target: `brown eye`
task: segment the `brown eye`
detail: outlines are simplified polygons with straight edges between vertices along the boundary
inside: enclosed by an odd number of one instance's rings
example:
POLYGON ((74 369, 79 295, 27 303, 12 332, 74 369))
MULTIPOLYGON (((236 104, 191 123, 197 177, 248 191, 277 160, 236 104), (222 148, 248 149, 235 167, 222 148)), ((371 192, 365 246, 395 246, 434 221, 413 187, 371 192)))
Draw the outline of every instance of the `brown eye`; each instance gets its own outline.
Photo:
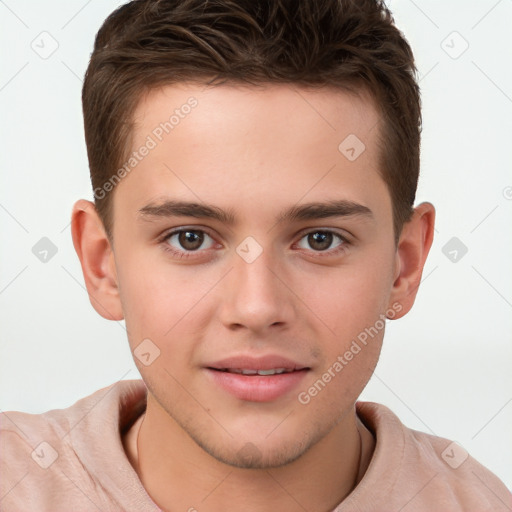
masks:
POLYGON ((193 231, 181 231, 178 236, 178 240, 180 244, 184 249, 191 250, 196 250, 201 247, 204 239, 204 235, 202 233, 193 231))
POLYGON ((317 232, 308 234, 308 242, 310 246, 314 249, 321 251, 328 249, 331 244, 333 240, 332 233, 322 232, 317 232))
POLYGON ((321 252, 330 250, 334 251, 347 242, 341 235, 331 231, 317 230, 306 234, 302 237, 298 244, 303 249, 311 249, 315 252, 321 252))
POLYGON ((196 251, 201 248, 205 249, 211 247, 213 243, 211 237, 204 232, 199 230, 179 230, 170 234, 165 240, 174 250, 183 252, 192 251, 196 251), (208 247, 202 247, 204 243, 210 240, 208 247))

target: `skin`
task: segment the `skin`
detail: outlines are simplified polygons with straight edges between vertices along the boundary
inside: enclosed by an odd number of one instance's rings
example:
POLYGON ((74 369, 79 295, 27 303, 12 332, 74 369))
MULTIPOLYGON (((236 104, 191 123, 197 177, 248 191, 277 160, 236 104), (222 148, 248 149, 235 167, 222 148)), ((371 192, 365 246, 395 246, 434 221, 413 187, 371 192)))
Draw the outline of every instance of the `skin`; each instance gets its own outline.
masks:
POLYGON ((214 87, 181 83, 150 92, 140 102, 135 113, 133 149, 139 148, 156 127, 193 95, 199 104, 114 188, 113 244, 109 241, 92 203, 81 199, 74 206, 72 222, 73 238, 92 305, 105 319, 125 319, 132 351, 147 337, 160 349, 160 356, 147 367, 134 358, 148 389, 147 411, 124 438, 126 452, 152 499, 164 510, 298 510, 325 511, 334 508, 356 486, 369 462, 375 440, 355 414, 355 403, 378 362, 384 328, 307 404, 299 403, 298 393, 306 391, 347 351, 358 335, 392 310, 396 319, 407 313, 413 304, 433 235, 435 213, 431 203, 418 205, 395 246, 390 193, 378 170, 379 117, 370 97, 325 89, 315 90, 275 84, 261 88, 226 85, 214 87), (298 387, 270 402, 238 399, 213 383, 203 365, 238 354, 285 356, 310 368, 298 387), (234 214, 236 221, 232 226, 215 219, 188 217, 147 217, 138 212, 147 205, 155 206, 170 198, 215 206, 234 214), (276 222, 277 216, 289 207, 340 199, 365 206, 372 213, 276 222), (200 230, 208 235, 198 250, 165 235, 176 227, 200 230), (367 147, 356 160, 350 162, 337 148, 349 134, 355 134, 367 147), (261 247, 262 253, 249 264, 235 250, 250 235, 261 247), (324 247, 309 235, 317 230, 334 232, 324 247), (191 258, 180 258, 164 248, 190 253, 191 258))

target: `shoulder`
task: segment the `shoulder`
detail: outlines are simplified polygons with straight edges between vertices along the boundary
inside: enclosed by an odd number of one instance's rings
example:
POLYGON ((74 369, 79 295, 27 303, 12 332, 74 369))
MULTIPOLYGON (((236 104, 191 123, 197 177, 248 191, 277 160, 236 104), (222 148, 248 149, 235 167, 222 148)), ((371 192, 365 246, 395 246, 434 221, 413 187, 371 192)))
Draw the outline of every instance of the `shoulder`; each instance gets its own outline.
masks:
MULTIPOLYGON (((8 451, 2 453, 2 459, 15 451, 33 451, 42 441, 53 442, 57 447, 66 448, 77 432, 83 433, 85 425, 89 427, 103 425, 105 421, 115 424, 132 419, 129 416, 140 414, 140 408, 133 406, 138 403, 144 406, 146 389, 142 381, 138 380, 117 381, 77 401, 71 406, 61 409, 54 409, 38 414, 34 414, 18 411, 8 411, 0 413, 0 431, 4 440, 9 439, 9 443, 4 442, 8 451)), ((90 430, 91 435, 100 433, 96 430, 90 430)))
MULTIPOLYGON (((423 468, 416 470, 416 474, 429 478, 425 483, 425 491, 418 489, 419 493, 424 492, 426 497, 433 496, 441 503, 445 502, 447 506, 458 506, 460 510, 475 511, 490 510, 488 511, 509 510, 512 506, 512 496, 510 492, 500 479, 475 459, 457 442, 404 427, 406 446, 402 478, 407 479, 412 467, 420 461, 423 468)), ((422 501, 420 495, 417 501, 422 501)))
POLYGON ((108 456, 130 471, 129 462, 121 460, 124 456, 119 433, 121 423, 139 411, 135 405, 143 402, 146 389, 141 381, 121 381, 97 391, 65 409, 55 409, 39 414, 33 414, 17 411, 8 411, 0 414, 0 493, 2 497, 2 510, 49 510, 61 507, 91 506, 91 499, 101 510, 111 510, 112 501, 109 490, 103 488, 103 483, 108 481, 107 470, 102 480, 99 464, 108 456))
POLYGON ((377 500, 387 495, 386 502, 404 511, 411 510, 462 510, 466 511, 505 510, 512 508, 512 495, 505 485, 490 471, 469 455, 463 447, 448 439, 407 428, 391 410, 382 405, 369 402, 358 402, 357 407, 358 416, 374 434, 376 441, 374 454, 362 483, 366 480, 366 484, 383 492, 374 494, 377 500))

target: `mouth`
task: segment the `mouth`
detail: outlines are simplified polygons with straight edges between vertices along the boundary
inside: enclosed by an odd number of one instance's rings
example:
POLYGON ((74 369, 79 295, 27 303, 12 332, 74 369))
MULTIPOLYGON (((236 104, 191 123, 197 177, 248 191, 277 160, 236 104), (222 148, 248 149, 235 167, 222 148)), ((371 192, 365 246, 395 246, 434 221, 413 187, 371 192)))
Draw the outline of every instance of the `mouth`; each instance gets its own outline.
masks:
POLYGON ((204 367, 208 376, 217 388, 240 400, 254 402, 269 402, 284 399, 297 389, 299 385, 311 368, 288 359, 277 356, 267 356, 258 358, 241 356, 226 359, 204 367))
POLYGON ((307 369, 307 368, 292 369, 284 368, 258 369, 257 370, 253 369, 227 368, 216 368, 208 367, 212 370, 230 373, 236 374, 240 374, 246 376, 254 376, 258 375, 261 376, 265 376, 280 375, 286 373, 290 373, 307 369))

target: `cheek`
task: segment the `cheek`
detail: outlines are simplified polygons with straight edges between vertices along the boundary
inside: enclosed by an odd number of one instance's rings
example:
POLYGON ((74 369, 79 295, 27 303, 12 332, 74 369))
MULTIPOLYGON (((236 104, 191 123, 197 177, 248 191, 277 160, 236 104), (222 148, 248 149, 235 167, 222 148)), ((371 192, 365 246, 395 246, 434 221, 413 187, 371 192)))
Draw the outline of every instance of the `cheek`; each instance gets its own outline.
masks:
POLYGON ((197 335, 204 320, 207 301, 202 300, 216 281, 215 276, 210 276, 206 270, 203 275, 192 267, 172 268, 162 259, 145 265, 143 255, 127 259, 118 267, 119 289, 130 345, 133 350, 143 339, 150 338, 162 352, 172 349, 176 345, 182 346, 187 334, 193 332, 197 335))
POLYGON ((322 365, 316 369, 304 386, 297 397, 300 404, 309 405, 326 415, 328 410, 335 416, 339 410, 345 410, 350 407, 361 393, 371 377, 379 359, 385 328, 385 314, 379 313, 378 309, 371 314, 368 312, 351 315, 349 310, 344 316, 346 320, 339 320, 336 326, 335 335, 324 338, 324 360, 322 365))
POLYGON ((383 330, 367 336, 364 342, 356 338, 347 341, 338 339, 336 343, 337 350, 333 345, 323 367, 317 369, 305 383, 297 395, 297 400, 301 408, 308 410, 309 414, 315 416, 330 417, 334 421, 341 411, 347 411, 358 398, 370 379, 377 363, 382 345, 383 330))
POLYGON ((324 355, 321 367, 313 374, 302 390, 305 394, 298 398, 301 405, 309 401, 321 410, 336 410, 340 403, 351 404, 364 388, 371 376, 379 358, 385 329, 387 308, 392 279, 392 259, 390 250, 389 258, 384 259, 376 256, 331 271, 313 286, 307 287, 308 304, 326 327, 322 345, 322 350, 324 355))
MULTIPOLYGON (((196 293, 190 290, 190 282, 188 286, 175 276, 164 276, 154 267, 145 273, 140 267, 136 272, 126 272, 121 290, 122 301, 128 338, 134 361, 143 379, 152 387, 161 385, 174 401, 180 398, 174 379, 182 382, 189 366, 194 349, 191 332, 197 329, 196 317, 198 312, 194 306, 198 301, 196 293)), ((199 297, 205 293, 197 290, 199 297)))
POLYGON ((307 299, 307 304, 327 328, 328 333, 338 339, 342 345, 359 334, 363 330, 370 327, 379 319, 379 315, 385 314, 389 297, 391 285, 390 275, 386 268, 369 265, 359 265, 332 270, 321 279, 316 278, 315 286, 305 286, 302 292, 307 299))

